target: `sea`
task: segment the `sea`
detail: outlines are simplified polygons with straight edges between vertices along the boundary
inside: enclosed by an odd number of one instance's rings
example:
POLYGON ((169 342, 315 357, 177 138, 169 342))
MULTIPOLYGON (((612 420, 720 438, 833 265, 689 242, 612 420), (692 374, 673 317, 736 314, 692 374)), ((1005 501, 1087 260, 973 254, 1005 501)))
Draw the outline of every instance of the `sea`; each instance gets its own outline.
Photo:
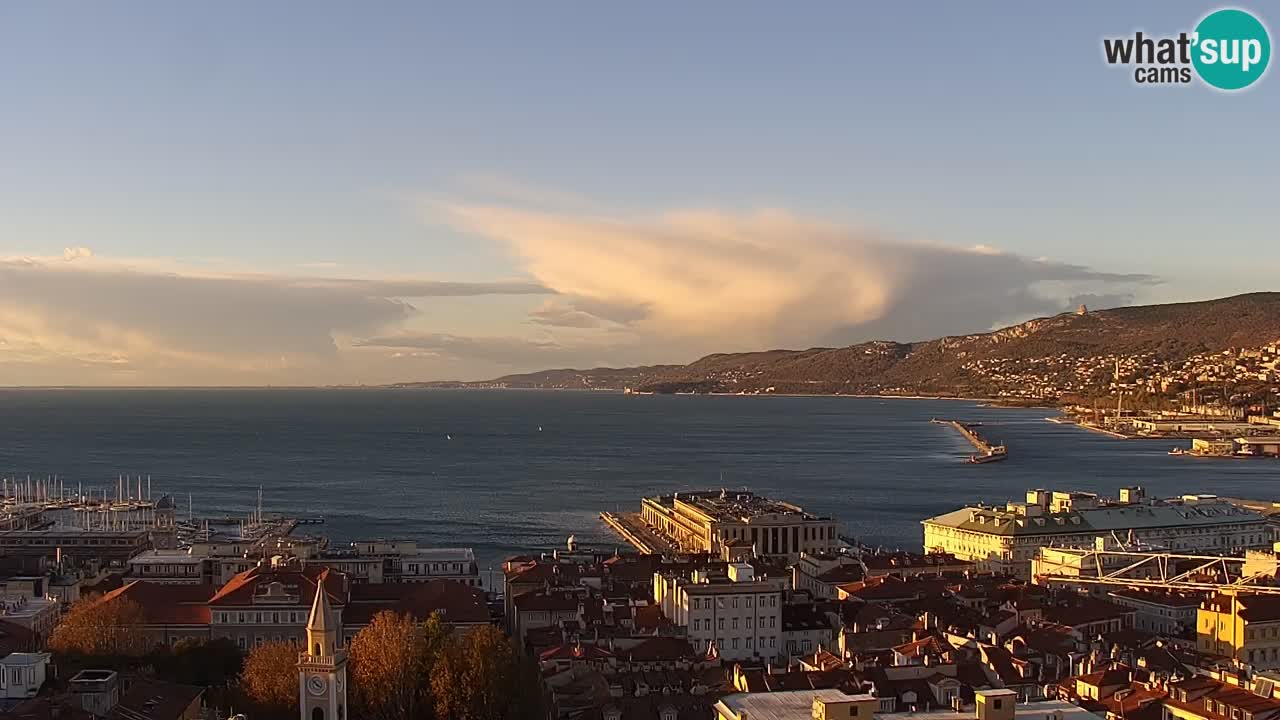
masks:
POLYGON ((1174 441, 1122 440, 1046 420, 1053 410, 983 407, 974 401, 832 397, 656 395, 561 391, 335 389, 15 389, 0 391, 0 474, 12 478, 58 476, 66 487, 115 489, 117 475, 150 476, 154 495, 170 493, 185 514, 189 503, 196 516, 244 516, 256 506, 260 487, 266 512, 324 517, 324 525, 304 528, 339 543, 370 538, 413 538, 428 547, 473 547, 483 574, 510 555, 561 548, 572 534, 580 545, 611 550, 620 543, 597 518, 601 510, 637 510, 642 496, 691 489, 747 488, 838 519, 841 532, 873 547, 920 549, 922 519, 972 503, 1023 499, 1026 488, 1081 489, 1113 494, 1121 486, 1142 485, 1152 496, 1199 492, 1250 498, 1280 496, 1280 460, 1209 460, 1167 455, 1174 441), (935 417, 984 423, 983 435, 1009 446, 1009 460, 980 466, 963 462, 973 450, 951 427, 929 423, 935 417))

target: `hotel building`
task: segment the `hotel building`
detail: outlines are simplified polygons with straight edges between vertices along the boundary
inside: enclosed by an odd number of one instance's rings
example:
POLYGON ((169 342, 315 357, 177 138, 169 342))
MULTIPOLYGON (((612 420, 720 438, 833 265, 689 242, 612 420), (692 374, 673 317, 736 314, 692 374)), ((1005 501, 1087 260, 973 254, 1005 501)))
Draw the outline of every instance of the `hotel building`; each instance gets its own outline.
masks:
POLYGON ((829 552, 838 545, 835 520, 814 515, 793 504, 767 498, 745 491, 720 491, 711 492, 681 492, 670 495, 645 498, 642 502, 641 519, 652 529, 670 540, 684 552, 720 555, 725 545, 746 544, 754 547, 756 555, 794 561, 803 552, 816 554, 829 552))
POLYGON ((1140 488, 1123 488, 1118 499, 1102 498, 1092 493, 1028 490, 1026 502, 1011 502, 1003 507, 971 506, 924 520, 924 546, 927 552, 943 552, 977 563, 980 569, 1030 579, 1032 560, 1040 547, 1094 547, 1098 538, 1139 543, 1178 552, 1231 552, 1272 546, 1275 530, 1261 513, 1232 504, 1213 495, 1188 495, 1166 500, 1147 500, 1140 488))

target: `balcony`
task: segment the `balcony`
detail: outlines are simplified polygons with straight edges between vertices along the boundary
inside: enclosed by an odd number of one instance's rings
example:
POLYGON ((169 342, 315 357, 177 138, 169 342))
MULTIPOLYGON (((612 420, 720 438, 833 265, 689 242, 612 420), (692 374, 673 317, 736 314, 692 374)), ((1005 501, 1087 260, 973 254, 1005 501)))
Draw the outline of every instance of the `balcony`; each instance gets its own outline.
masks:
POLYGON ((347 660, 347 654, 345 650, 339 649, 332 655, 313 656, 305 652, 299 652, 298 664, 304 664, 310 667, 317 668, 322 668, 333 669, 347 660))

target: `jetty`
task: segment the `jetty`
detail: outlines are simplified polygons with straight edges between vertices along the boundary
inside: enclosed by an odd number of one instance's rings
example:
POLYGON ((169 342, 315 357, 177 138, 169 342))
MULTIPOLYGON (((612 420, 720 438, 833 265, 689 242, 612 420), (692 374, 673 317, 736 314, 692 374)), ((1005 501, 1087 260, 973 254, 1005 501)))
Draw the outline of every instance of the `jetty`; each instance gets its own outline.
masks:
POLYGON ((982 437, 976 429, 982 425, 978 423, 965 423, 957 420, 933 418, 931 422, 950 426, 957 430, 963 437, 971 443, 978 452, 970 456, 968 462, 976 464, 999 461, 1007 458, 1007 448, 1002 444, 992 443, 982 437))
POLYGON ((606 512, 600 512, 600 519, 611 529, 642 554, 678 554, 681 550, 676 544, 658 534, 645 523, 638 512, 606 512))

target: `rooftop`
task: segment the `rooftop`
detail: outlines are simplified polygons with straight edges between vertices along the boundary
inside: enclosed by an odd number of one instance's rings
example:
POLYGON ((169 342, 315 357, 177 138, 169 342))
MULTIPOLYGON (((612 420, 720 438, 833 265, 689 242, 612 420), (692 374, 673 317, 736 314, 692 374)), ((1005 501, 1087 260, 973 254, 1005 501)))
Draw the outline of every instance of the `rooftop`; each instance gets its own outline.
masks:
POLYGON ((924 525, 937 525, 988 534, 1005 535, 1059 535, 1069 533, 1093 534, 1118 530, 1192 526, 1210 526, 1266 521, 1262 514, 1215 497, 1201 495, 1190 501, 1186 497, 1168 500, 1133 503, 1109 502, 1094 508, 1068 509, 1053 513, 1046 509, 1038 514, 1026 514, 1019 508, 975 506, 967 507, 923 520, 924 525))
MULTIPOLYGON (((807 720, 812 717, 814 701, 833 702, 847 702, 863 698, 872 699, 870 695, 849 695, 838 689, 827 688, 814 690, 798 690, 763 693, 739 693, 728 695, 720 700, 717 707, 732 713, 731 717, 739 717, 744 715, 752 720, 807 720)), ((953 711, 948 720, 954 720, 955 715, 953 711)))
POLYGON ((714 520, 742 522, 769 516, 790 516, 794 519, 805 520, 821 520, 828 519, 806 512, 800 507, 791 503, 772 499, 744 490, 730 492, 724 489, 716 491, 692 491, 680 492, 648 499, 666 506, 674 506, 677 502, 693 507, 714 520))

